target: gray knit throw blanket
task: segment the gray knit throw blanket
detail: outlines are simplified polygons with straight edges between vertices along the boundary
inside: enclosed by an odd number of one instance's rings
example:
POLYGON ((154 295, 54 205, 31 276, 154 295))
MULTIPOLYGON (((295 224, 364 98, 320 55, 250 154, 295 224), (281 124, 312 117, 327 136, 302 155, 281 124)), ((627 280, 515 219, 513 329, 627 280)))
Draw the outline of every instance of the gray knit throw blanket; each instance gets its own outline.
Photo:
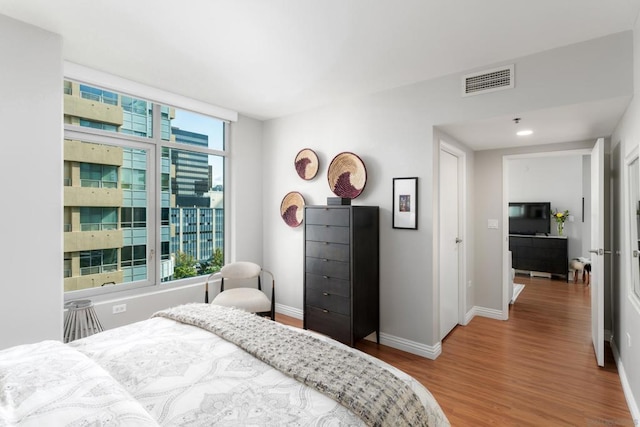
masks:
POLYGON ((237 309, 206 304, 187 304, 155 313, 152 317, 164 317, 205 329, 233 343, 260 360, 303 383, 325 394, 349 409, 370 426, 426 426, 428 417, 424 407, 409 386, 389 371, 376 365, 358 354, 330 344, 307 334, 303 334, 277 323, 237 309))

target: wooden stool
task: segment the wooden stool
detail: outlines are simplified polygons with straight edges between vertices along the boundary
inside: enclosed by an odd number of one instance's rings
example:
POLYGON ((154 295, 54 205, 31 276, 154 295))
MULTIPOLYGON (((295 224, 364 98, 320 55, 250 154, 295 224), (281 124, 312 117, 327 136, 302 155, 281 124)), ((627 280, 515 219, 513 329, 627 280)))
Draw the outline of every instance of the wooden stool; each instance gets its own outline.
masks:
POLYGON ((591 266, 589 262, 576 258, 571 260, 570 265, 571 270, 575 273, 573 274, 574 278, 574 283, 578 282, 579 273, 582 273, 582 280, 585 285, 589 285, 590 279, 591 266))

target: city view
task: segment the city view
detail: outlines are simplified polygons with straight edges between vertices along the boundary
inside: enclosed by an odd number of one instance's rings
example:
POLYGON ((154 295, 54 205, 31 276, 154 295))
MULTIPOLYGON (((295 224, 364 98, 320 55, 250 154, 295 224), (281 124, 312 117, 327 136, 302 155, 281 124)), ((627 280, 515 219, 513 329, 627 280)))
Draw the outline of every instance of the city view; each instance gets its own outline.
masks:
POLYGON ((147 283, 151 280, 165 282, 214 272, 224 263, 224 163, 225 123, 221 120, 70 81, 64 81, 64 123, 71 126, 65 132, 64 149, 64 292, 123 284, 147 283))

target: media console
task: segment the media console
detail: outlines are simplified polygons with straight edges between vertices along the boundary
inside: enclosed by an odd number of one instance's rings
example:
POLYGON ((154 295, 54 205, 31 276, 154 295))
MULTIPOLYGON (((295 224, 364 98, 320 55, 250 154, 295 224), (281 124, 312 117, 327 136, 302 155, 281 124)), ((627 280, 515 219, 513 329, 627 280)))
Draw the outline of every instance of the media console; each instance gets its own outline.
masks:
POLYGON ((520 270, 550 273, 554 275, 563 275, 568 281, 568 239, 564 236, 540 236, 518 235, 509 235, 509 247, 512 254, 512 268, 520 270))

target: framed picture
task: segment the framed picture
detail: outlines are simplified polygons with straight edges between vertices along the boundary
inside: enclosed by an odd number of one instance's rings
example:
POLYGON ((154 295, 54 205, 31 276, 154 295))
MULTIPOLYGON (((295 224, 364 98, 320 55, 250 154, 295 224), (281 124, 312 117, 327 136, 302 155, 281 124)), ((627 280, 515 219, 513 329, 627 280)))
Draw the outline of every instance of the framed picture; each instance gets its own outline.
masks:
POLYGON ((418 208, 417 191, 418 177, 411 177, 409 178, 393 178, 393 216, 392 227, 396 229, 417 229, 418 208))

